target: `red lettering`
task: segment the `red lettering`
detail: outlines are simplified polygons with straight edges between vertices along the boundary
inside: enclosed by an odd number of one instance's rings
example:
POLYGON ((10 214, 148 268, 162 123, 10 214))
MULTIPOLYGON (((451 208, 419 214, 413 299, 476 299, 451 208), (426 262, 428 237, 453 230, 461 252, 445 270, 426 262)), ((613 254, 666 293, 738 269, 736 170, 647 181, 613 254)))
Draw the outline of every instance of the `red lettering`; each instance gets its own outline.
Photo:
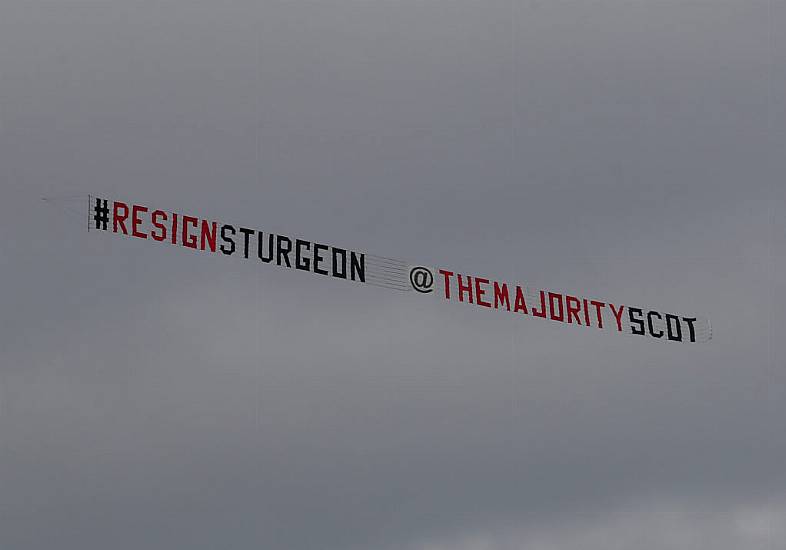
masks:
POLYGON ((510 310, 509 292, 508 289, 507 284, 503 283, 501 287, 499 285, 495 280, 494 285, 494 307, 498 309, 500 304, 504 304, 509 312, 510 310))
POLYGON ((206 220, 202 220, 201 231, 200 248, 204 251, 207 243, 210 252, 216 252, 216 239, 217 223, 212 221, 212 224, 206 220))
POLYGON ((480 285, 483 284, 489 284, 490 281, 487 279, 475 277, 475 291, 476 301, 478 305, 489 308, 491 307, 491 303, 483 300, 483 297, 485 293, 485 289, 482 289, 480 285))
POLYGON ((596 308, 598 323, 598 328, 603 328, 602 308, 607 304, 594 300, 592 300, 591 303, 596 308))
POLYGON ((148 211, 147 207, 137 205, 133 205, 132 210, 132 235, 138 238, 147 239, 147 234, 142 232, 138 230, 139 226, 142 222, 140 214, 148 211))
POLYGON ((113 230, 116 234, 118 231, 118 224, 122 229, 123 235, 129 235, 125 223, 129 214, 129 210, 128 205, 122 202, 115 201, 113 207, 113 230), (122 208, 123 213, 120 212, 122 208))
POLYGON ((575 317, 575 322, 581 326, 581 322, 578 313, 581 309, 581 304, 579 299, 573 296, 566 295, 565 300, 566 300, 567 318, 567 323, 572 324, 575 317))
POLYGON ((453 272, 440 269, 438 272, 444 276, 445 299, 450 300, 450 277, 454 275, 453 272))
POLYGON ((625 305, 619 305, 619 311, 617 311, 612 303, 609 303, 610 308, 611 308, 614 315, 617 323, 618 331, 622 332, 621 318, 625 305))
POLYGON ((190 216, 185 215, 183 216, 182 231, 182 242, 183 246, 190 248, 197 249, 197 240, 195 236, 189 233, 189 226, 196 228, 198 219, 190 216))
POLYGON ((151 220, 154 227, 161 232, 157 234, 155 230, 151 231, 151 237, 156 241, 160 242, 166 239, 166 227, 157 219, 162 217, 162 221, 166 221, 167 217, 166 213, 160 210, 155 210, 152 214, 151 220))
POLYGON ((473 303, 473 298, 472 277, 467 275, 467 282, 465 286, 462 282, 462 277, 459 273, 457 276, 458 286, 458 291, 459 301, 462 302, 464 301, 464 295, 467 294, 469 303, 473 303))
POLYGON ((590 326, 590 322, 588 306, 588 301, 587 299, 583 299, 583 309, 585 322, 586 326, 590 326))
POLYGON ((521 312, 527 314, 528 312, 525 299, 524 293, 522 287, 517 285, 516 290, 516 295, 515 299, 514 312, 521 312))
POLYGON ((564 315, 563 306, 562 295, 558 293, 548 292, 549 297, 550 319, 557 321, 564 322, 564 315), (555 297, 559 305, 559 316, 555 316, 554 303, 555 297))
POLYGON ((178 215, 177 213, 173 213, 171 237, 171 244, 177 244, 178 224, 178 215))
POLYGON ((532 315, 543 318, 546 318, 546 304, 545 295, 544 291, 540 291, 540 302, 541 308, 540 312, 537 308, 532 308, 532 315))

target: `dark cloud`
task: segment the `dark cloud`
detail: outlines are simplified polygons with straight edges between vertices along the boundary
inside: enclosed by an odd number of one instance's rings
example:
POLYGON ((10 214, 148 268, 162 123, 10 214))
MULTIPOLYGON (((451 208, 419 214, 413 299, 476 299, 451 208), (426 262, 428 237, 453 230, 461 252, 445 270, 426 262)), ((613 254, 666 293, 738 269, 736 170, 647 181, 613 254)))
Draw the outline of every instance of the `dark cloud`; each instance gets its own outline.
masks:
POLYGON ((19 549, 58 548, 217 548, 492 550, 515 548, 765 548, 783 542, 786 447, 782 342, 786 233, 778 149, 784 135, 778 10, 764 2, 602 2, 233 2, 220 7, 204 2, 15 2, 0 6, 0 155, 3 288, 0 345, 0 546, 19 549), (40 198, 85 193, 124 198, 423 262, 606 298, 708 314, 715 340, 702 346, 672 346, 604 335, 187 251, 85 233, 84 203, 40 198))

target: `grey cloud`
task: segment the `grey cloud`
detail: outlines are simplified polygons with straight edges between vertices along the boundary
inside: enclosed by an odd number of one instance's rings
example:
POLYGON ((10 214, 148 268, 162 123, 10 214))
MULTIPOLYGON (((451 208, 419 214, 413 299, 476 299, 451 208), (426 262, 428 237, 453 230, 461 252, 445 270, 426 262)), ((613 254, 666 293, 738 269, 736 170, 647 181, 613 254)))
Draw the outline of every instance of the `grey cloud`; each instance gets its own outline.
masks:
POLYGON ((771 69, 782 50, 766 2, 602 2, 233 2, 220 8, 206 2, 4 3, 0 10, 0 215, 2 271, 0 357, 0 546, 12 548, 219 548, 476 550, 619 547, 753 549, 781 543, 786 451, 782 341, 786 224, 778 181, 782 74, 771 69), (86 234, 81 202, 42 203, 41 196, 87 193, 118 197, 446 267, 629 302, 706 313, 712 320, 716 338, 705 346, 667 346, 564 327, 139 241, 86 234))
POLYGON ((549 526, 529 528, 508 526, 445 540, 428 541, 411 545, 412 550, 507 550, 530 548, 535 550, 570 549, 594 550, 631 548, 676 550, 709 547, 721 549, 747 548, 764 550, 772 547, 773 540, 778 540, 785 535, 781 520, 786 512, 782 504, 774 502, 745 503, 734 507, 725 507, 709 502, 665 502, 653 499, 643 504, 601 512, 589 511, 571 521, 549 526))

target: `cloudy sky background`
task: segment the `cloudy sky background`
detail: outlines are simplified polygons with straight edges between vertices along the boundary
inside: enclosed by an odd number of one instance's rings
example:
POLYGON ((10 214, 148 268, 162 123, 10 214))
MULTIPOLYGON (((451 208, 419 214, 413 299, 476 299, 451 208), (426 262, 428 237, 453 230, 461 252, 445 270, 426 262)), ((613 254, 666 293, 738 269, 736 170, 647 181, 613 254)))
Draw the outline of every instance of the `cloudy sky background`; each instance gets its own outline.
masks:
POLYGON ((786 225, 783 152, 786 141, 786 6, 761 0, 411 1, 265 2, 13 0, 0 3, 0 262, 0 547, 27 550, 261 548, 296 550, 623 550, 770 550, 786 547, 786 352, 782 337, 786 315, 786 225), (705 345, 668 345, 491 312, 152 243, 87 234, 83 202, 62 197, 88 194, 115 197, 410 260, 603 298, 710 316, 715 340, 705 345))

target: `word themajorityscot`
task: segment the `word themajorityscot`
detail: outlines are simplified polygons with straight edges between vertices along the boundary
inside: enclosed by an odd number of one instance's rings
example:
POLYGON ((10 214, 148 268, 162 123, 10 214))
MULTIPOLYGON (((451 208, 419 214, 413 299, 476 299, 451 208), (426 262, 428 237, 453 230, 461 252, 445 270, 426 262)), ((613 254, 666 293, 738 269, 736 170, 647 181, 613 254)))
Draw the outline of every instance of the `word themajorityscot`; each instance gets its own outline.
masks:
POLYGON ((641 308, 570 295, 564 293, 545 290, 534 291, 521 285, 497 281, 475 276, 458 274, 440 268, 439 273, 442 277, 444 296, 446 300, 455 300, 490 309, 497 309, 563 323, 602 329, 606 328, 622 333, 678 342, 696 342, 698 337, 706 337, 705 333, 697 334, 697 324, 701 321, 696 317, 682 316, 646 308, 641 308))
POLYGON ((597 329, 601 332, 632 335, 657 341, 687 343, 706 342, 712 339, 712 330, 708 319, 697 315, 685 315, 653 308, 625 305, 619 301, 593 299, 576 294, 543 289, 436 268, 320 243, 315 241, 266 232, 247 227, 126 202, 89 197, 89 227, 137 239, 166 243, 220 256, 235 257, 388 289, 412 292, 444 301, 452 301, 573 326, 597 329))

